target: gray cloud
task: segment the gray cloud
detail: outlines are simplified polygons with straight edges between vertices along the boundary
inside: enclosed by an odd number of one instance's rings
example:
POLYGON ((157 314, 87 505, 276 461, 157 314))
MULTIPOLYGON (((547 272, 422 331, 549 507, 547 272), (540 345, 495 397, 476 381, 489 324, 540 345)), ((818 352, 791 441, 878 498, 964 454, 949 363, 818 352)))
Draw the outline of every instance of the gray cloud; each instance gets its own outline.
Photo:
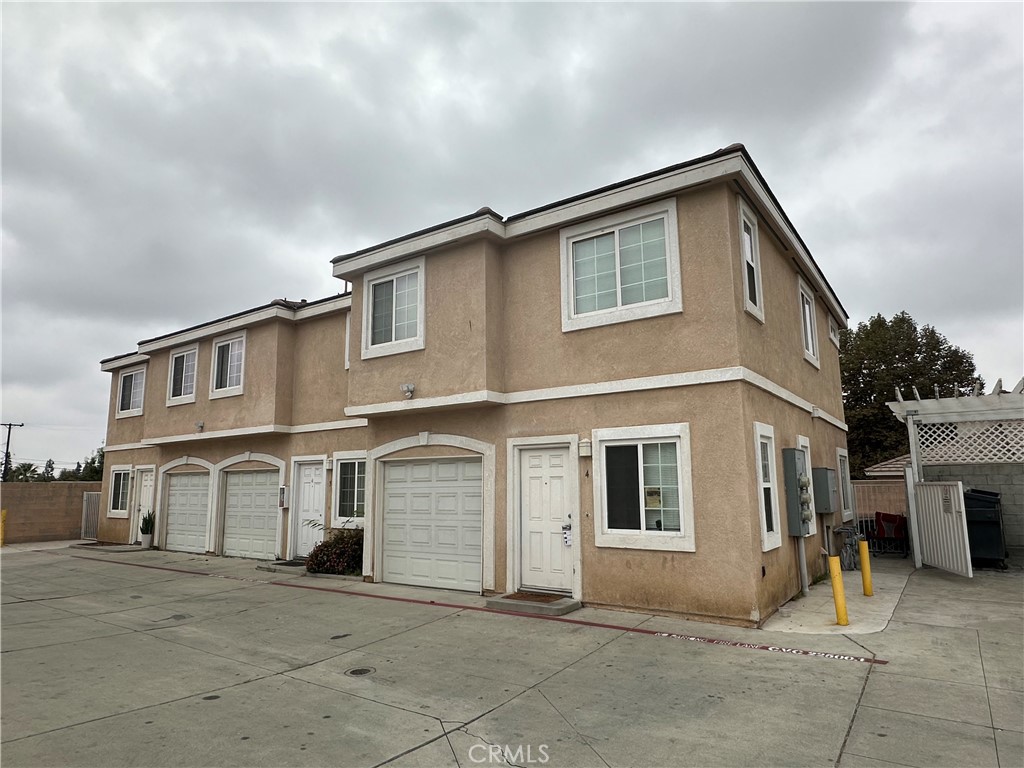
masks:
POLYGON ((21 437, 24 455, 77 459, 102 440, 109 378, 98 371, 98 359, 130 350, 137 340, 284 296, 316 298, 343 289, 330 275, 329 258, 489 205, 506 215, 742 141, 749 149, 855 320, 906 309, 976 354, 986 378, 1021 373, 1024 123, 1020 6, 1009 4, 639 4, 378 5, 214 4, 18 4, 5 7, 3 31, 3 419, 51 425, 21 437))

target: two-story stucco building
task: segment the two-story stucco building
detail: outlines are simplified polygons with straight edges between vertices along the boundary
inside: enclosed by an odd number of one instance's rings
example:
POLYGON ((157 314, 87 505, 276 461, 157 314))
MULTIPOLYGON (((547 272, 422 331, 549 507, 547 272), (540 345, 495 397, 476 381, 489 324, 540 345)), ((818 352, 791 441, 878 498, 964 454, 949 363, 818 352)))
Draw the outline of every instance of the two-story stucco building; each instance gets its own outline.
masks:
MULTIPOLYGON (((506 218, 488 209, 334 259, 333 275, 352 284, 351 293, 307 303, 281 301, 140 343, 137 351, 101 363, 112 375, 102 540, 135 540, 140 510, 157 511, 156 545, 170 549, 262 558, 305 555, 321 534, 304 521, 365 527, 364 575, 373 580, 491 593, 526 589, 561 592, 587 603, 758 624, 800 589, 797 546, 787 527, 781 450, 802 449, 810 465, 837 469, 842 510, 850 510, 837 335, 847 314, 745 149, 737 144, 712 154, 506 218)), ((820 549, 835 519, 815 514, 805 551, 810 574, 824 572, 820 549)))

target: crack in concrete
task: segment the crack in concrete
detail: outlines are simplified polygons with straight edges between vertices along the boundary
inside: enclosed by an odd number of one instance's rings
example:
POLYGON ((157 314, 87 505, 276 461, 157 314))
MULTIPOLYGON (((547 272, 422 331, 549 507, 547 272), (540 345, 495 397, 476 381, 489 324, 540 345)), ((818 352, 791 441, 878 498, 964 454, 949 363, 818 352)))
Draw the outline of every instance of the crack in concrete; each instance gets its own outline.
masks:
POLYGON ((607 768, 611 768, 609 764, 590 742, 587 736, 580 732, 553 703, 542 690, 538 689, 538 694, 542 697, 582 741, 602 762, 607 768))

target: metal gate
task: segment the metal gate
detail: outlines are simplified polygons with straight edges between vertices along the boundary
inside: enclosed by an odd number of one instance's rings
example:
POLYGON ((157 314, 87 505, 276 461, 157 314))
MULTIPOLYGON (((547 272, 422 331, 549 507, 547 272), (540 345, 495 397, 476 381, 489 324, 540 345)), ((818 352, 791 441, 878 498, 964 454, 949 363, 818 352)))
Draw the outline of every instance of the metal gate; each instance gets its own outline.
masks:
POLYGON ((963 494, 962 482, 913 482, 912 468, 908 467, 906 472, 915 564, 919 568, 922 563, 970 578, 973 576, 963 494))
POLYGON ((83 495, 83 507, 81 533, 81 539, 97 539, 97 533, 101 499, 101 493, 97 492, 85 492, 83 495))

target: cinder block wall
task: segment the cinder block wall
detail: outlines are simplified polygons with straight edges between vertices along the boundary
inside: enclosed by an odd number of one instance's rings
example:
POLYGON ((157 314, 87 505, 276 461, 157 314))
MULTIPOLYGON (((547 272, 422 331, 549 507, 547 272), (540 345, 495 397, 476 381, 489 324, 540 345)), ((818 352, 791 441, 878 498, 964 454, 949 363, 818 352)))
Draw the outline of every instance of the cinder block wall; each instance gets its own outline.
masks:
POLYGON ((1024 463, 1010 464, 956 465, 928 466, 924 467, 925 481, 961 481, 965 489, 972 488, 1000 493, 1004 531, 1007 547, 1024 548, 1024 463))
POLYGON ((80 538, 83 506, 83 492, 100 492, 102 482, 54 482, 44 483, 0 483, 0 507, 7 511, 4 543, 16 543, 76 539, 80 538))

